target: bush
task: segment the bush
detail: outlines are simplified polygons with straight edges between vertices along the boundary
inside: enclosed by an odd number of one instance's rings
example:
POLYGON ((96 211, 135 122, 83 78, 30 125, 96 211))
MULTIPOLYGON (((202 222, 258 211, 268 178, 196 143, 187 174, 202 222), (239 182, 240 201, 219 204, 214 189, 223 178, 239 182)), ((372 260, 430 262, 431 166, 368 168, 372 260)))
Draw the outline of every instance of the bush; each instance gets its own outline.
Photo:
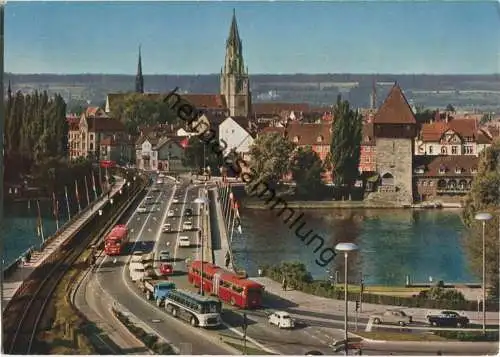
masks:
POLYGON ((174 355, 176 354, 172 347, 168 344, 164 343, 157 343, 154 347, 154 351, 160 355, 174 355))
POLYGON ((476 331, 437 331, 433 334, 449 339, 455 339, 461 341, 499 341, 499 331, 489 331, 484 334, 480 331, 474 332, 476 331))
MULTIPOLYGON (((417 295, 410 297, 404 297, 363 293, 363 301, 367 303, 398 306, 415 307, 419 308, 476 311, 477 307, 477 301, 467 301, 460 291, 453 289, 445 289, 439 286, 435 286, 430 289, 424 290, 417 295)), ((331 283, 323 281, 313 281, 311 275, 306 269, 304 264, 297 262, 286 262, 275 266, 265 266, 263 269, 263 275, 281 283, 285 275, 289 286, 306 293, 329 298, 340 299, 344 299, 344 295, 343 286, 332 286, 331 283)), ((499 306, 497 302, 493 301, 486 301, 486 311, 499 311, 499 306)), ((354 301, 359 300, 359 293, 348 293, 348 301, 354 301)))
POLYGON ((150 334, 145 334, 141 339, 147 347, 152 348, 158 340, 158 338, 156 335, 150 334))

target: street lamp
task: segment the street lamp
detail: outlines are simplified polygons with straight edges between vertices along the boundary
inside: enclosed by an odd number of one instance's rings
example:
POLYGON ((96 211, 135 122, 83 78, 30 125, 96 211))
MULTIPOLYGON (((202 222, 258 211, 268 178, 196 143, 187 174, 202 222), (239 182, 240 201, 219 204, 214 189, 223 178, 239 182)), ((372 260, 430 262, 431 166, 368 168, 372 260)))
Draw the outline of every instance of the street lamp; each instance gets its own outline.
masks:
POLYGON ((482 222, 482 291, 483 307, 482 305, 483 311, 483 324, 482 328, 484 334, 486 331, 486 310, 485 306, 486 292, 486 281, 485 258, 485 225, 488 220, 492 219, 492 215, 489 213, 478 213, 475 215, 475 219, 482 222))
MULTIPOLYGON (((204 293, 203 286, 203 270, 204 250, 204 241, 203 236, 205 233, 205 229, 201 235, 200 233, 201 247, 201 262, 200 267, 201 265, 200 272, 200 276, 201 274, 200 281, 200 293, 203 297, 204 293)), ((194 204, 195 203, 202 205, 202 206, 208 204, 208 199, 204 197, 199 197, 194 200, 194 204)), ((199 215, 201 216, 201 208, 199 211, 199 215)), ((204 215, 203 214, 202 219, 204 219, 204 215)), ((203 228, 203 223, 202 226, 203 228)))
POLYGON ((344 281, 345 299, 344 327, 345 337, 345 355, 349 354, 348 353, 348 285, 347 281, 348 277, 348 256, 349 252, 355 251, 359 248, 356 244, 352 243, 339 243, 335 246, 335 250, 340 252, 344 252, 345 265, 344 269, 345 269, 344 281))

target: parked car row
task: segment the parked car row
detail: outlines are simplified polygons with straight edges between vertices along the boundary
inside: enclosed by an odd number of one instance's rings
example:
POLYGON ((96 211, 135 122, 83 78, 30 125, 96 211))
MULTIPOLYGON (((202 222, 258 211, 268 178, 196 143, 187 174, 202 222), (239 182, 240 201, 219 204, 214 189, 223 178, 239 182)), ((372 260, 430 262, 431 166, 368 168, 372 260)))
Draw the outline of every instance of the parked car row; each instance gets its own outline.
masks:
MULTIPOLYGON (((438 314, 428 313, 426 317, 428 323, 435 327, 445 326, 448 327, 466 327, 470 322, 468 318, 454 311, 442 311, 438 314)), ((412 316, 406 314, 403 310, 397 309, 387 309, 385 312, 372 314, 370 317, 374 324, 396 324, 402 326, 406 326, 414 322, 412 316)))

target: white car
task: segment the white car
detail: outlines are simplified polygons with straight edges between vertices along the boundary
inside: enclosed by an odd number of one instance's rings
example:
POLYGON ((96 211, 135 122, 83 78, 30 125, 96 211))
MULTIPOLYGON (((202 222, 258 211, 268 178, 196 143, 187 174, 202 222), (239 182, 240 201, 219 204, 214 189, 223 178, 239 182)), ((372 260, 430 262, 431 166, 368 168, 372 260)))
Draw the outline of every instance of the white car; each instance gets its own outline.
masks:
POLYGON ((174 198, 172 201, 172 203, 177 203, 180 201, 178 199, 174 198))
POLYGON ((183 230, 191 230, 193 227, 192 222, 188 221, 185 221, 183 224, 183 230))
POLYGON ((140 207, 137 209, 137 213, 147 213, 147 208, 145 207, 140 207))
POLYGON ((174 211, 170 210, 169 210, 167 214, 167 217, 173 217, 174 215, 174 211))
POLYGON ((280 328, 286 328, 290 329, 294 328, 295 324, 294 321, 288 313, 283 311, 278 311, 271 313, 268 318, 268 322, 271 324, 275 325, 280 328))
POLYGON ((141 263, 131 263, 130 266, 130 277, 133 282, 143 279, 145 275, 145 268, 143 264, 141 263))
POLYGON ((162 228, 162 232, 165 233, 171 232, 171 224, 167 223, 168 224, 164 224, 162 228))
POLYGON ((134 251, 132 255, 131 262, 131 264, 137 262, 141 262, 144 253, 141 251, 134 251))
POLYGON ((185 236, 181 236, 179 237, 178 246, 181 247, 189 247, 191 246, 191 242, 189 238, 190 237, 185 236))
POLYGON ((163 179, 159 179, 155 182, 158 184, 159 184, 159 185, 164 183, 163 179))

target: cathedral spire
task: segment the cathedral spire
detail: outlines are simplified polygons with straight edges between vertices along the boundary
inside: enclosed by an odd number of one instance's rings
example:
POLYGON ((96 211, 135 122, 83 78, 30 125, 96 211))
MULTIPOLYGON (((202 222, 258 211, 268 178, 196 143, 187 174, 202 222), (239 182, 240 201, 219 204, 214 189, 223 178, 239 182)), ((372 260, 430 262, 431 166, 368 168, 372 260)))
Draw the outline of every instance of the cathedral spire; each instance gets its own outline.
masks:
POLYGON ((239 35, 237 21, 234 7, 233 9, 233 13, 232 22, 230 28, 229 35, 227 41, 227 47, 231 46, 238 47, 236 48, 241 47, 241 41, 239 35))
POLYGON ((136 93, 144 93, 144 80, 142 72, 142 66, 141 49, 141 45, 139 45, 139 49, 138 64, 136 78, 135 89, 136 93))

